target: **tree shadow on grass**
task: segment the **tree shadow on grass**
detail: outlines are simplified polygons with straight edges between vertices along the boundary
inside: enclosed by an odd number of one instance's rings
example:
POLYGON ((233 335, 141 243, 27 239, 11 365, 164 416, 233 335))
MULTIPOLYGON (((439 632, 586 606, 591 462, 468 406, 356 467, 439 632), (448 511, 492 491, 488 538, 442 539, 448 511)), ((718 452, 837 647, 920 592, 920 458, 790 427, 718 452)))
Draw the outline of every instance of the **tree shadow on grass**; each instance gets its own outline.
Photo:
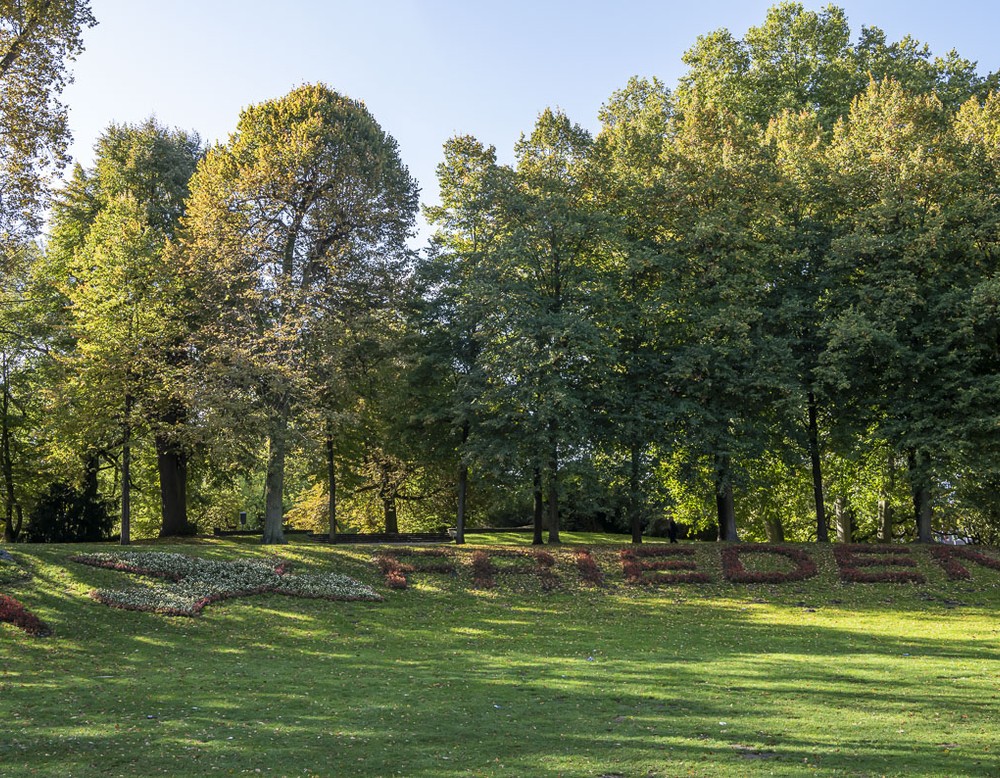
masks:
POLYGON ((578 601, 568 597, 479 599, 405 594, 380 605, 294 600, 268 595, 213 606, 199 619, 174 619, 72 601, 46 589, 38 597, 41 608, 59 614, 61 640, 44 646, 20 640, 4 666, 3 720, 22 724, 0 743, 3 760, 41 775, 194 774, 267 768, 278 774, 469 776, 746 775, 765 765, 774 774, 990 775, 1000 767, 987 748, 996 726, 997 649, 971 637, 938 639, 910 624, 873 634, 849 623, 769 623, 753 611, 730 604, 670 604, 659 597, 578 601))

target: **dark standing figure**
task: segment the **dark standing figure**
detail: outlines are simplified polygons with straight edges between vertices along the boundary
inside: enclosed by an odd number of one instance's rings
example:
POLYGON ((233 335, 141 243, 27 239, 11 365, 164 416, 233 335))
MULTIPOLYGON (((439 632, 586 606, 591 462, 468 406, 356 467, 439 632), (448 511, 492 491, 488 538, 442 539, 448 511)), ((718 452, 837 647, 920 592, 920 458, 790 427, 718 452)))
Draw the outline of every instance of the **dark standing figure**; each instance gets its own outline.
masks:
POLYGON ((678 526, 674 519, 670 518, 667 523, 667 533, 670 543, 677 543, 678 531, 678 526))

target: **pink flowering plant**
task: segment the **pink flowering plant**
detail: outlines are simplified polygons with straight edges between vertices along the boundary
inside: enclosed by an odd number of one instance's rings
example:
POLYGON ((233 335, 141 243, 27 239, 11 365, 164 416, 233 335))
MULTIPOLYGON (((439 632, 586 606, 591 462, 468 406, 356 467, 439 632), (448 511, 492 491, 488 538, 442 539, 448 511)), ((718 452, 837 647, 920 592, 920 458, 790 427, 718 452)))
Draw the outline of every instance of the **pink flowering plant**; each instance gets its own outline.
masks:
POLYGON ((82 553, 70 558, 77 563, 160 579, 168 582, 120 589, 96 589, 90 595, 99 602, 117 608, 154 612, 170 615, 196 616, 208 604, 227 599, 269 593, 298 597, 344 601, 362 600, 377 601, 383 599, 374 589, 348 576, 336 573, 292 575, 287 563, 256 560, 219 561, 162 552, 82 553))

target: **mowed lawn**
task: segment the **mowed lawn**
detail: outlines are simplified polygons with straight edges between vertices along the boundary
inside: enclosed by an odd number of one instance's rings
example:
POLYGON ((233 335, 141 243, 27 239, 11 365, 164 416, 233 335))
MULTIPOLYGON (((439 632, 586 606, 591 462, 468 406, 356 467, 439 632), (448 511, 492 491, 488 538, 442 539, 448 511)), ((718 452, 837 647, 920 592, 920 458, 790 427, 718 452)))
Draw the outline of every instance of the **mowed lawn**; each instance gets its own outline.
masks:
MULTIPOLYGON (((274 549, 243 541, 204 540, 133 547, 222 559, 281 557, 297 572, 343 572, 376 586, 384 602, 335 602, 266 595, 215 603, 194 619, 112 609, 87 597, 92 588, 141 585, 142 578, 71 562, 74 552, 118 550, 113 546, 14 546, 9 549, 32 578, 0 586, 54 628, 51 638, 31 637, 8 624, 0 628, 0 776, 270 775, 275 776, 470 776, 632 778, 679 776, 1000 776, 1000 571, 967 562, 972 581, 951 581, 923 548, 912 549, 926 584, 842 584, 829 547, 801 546, 820 567, 817 577, 794 583, 738 585, 724 581, 716 544, 695 545, 698 567, 713 579, 709 584, 631 586, 625 583, 617 545, 608 537, 571 535, 556 555, 554 591, 533 574, 498 574, 493 590, 474 588, 472 553, 525 542, 522 536, 472 536, 466 548, 452 547, 458 574, 416 574, 405 591, 387 588, 371 547, 330 547, 302 541, 274 549), (579 579, 573 544, 585 544, 606 576, 598 589, 579 579)), ((745 562, 780 567, 783 561, 756 557, 745 562)))

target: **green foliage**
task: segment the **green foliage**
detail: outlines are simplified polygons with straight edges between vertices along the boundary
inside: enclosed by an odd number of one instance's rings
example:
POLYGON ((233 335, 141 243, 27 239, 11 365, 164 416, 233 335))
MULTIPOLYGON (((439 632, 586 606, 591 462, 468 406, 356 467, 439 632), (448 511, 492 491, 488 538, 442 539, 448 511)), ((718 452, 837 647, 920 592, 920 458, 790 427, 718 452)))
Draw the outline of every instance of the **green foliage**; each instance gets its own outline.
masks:
POLYGON ((66 65, 82 51, 82 31, 95 23, 87 0, 3 0, 0 4, 0 194, 0 271, 5 270, 9 244, 34 235, 40 227, 51 177, 59 172, 67 162, 66 148, 69 139, 66 108, 56 99, 70 78, 66 65))
POLYGON ((113 524, 113 518, 107 503, 96 496, 85 493, 68 484, 55 482, 40 496, 29 516, 25 533, 27 542, 40 543, 90 542, 106 540, 110 536, 113 524))
POLYGON ((416 208, 416 186, 400 160, 395 141, 380 128, 364 105, 317 84, 298 88, 282 98, 246 108, 228 144, 210 150, 193 181, 183 251, 192 272, 200 316, 196 339, 210 408, 223 424, 230 420, 251 435, 268 439, 265 541, 281 542, 285 460, 300 423, 303 435, 315 424, 329 436, 338 435, 359 402, 356 381, 372 380, 365 345, 396 328, 396 297, 408 258, 406 246, 416 208), (358 358, 358 372, 339 358, 344 353, 358 358))

